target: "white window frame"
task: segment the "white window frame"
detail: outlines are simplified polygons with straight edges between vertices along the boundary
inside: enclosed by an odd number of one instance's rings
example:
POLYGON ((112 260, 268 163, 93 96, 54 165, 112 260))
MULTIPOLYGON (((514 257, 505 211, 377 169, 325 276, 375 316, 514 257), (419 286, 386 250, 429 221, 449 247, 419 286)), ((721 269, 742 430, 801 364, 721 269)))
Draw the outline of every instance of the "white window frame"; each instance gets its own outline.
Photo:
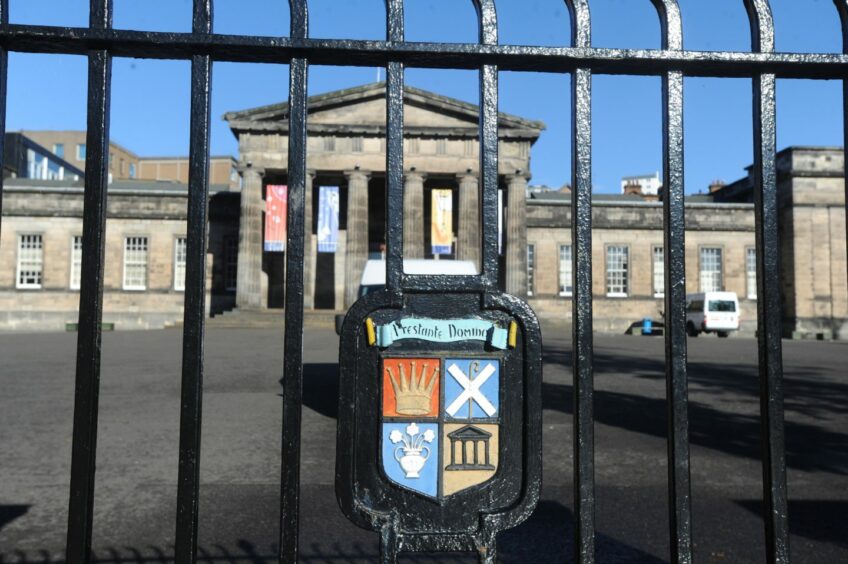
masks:
POLYGON ((573 294, 573 248, 571 244, 561 244, 559 247, 558 283, 559 287, 558 295, 562 297, 571 297, 573 294), (565 253, 568 257, 563 257, 565 253), (567 248, 567 253, 564 252, 567 248))
POLYGON ((756 247, 746 247, 746 295, 749 300, 757 300, 758 295, 757 280, 756 255, 756 247))
POLYGON ((605 276, 606 296, 613 298, 625 298, 629 296, 629 278, 630 274, 629 267, 629 246, 625 245, 608 245, 605 249, 605 276), (613 257, 613 251, 624 257, 620 267, 613 269, 610 262, 613 257), (622 274, 621 283, 612 284, 611 276, 622 274), (623 291, 618 289, 622 287, 623 291))
POLYGON ((535 276, 535 244, 527 244, 527 296, 534 296, 535 276))
POLYGON ((81 276, 82 254, 82 235, 76 235, 71 237, 70 244, 70 258, 69 281, 69 288, 72 290, 81 290, 81 276))
POLYGON ((124 236, 124 243, 122 289, 128 291, 143 291, 147 289, 148 275, 149 249, 149 236, 141 235, 124 236), (143 267, 143 281, 140 283, 133 283, 136 281, 128 281, 128 267, 135 267, 138 266, 143 267), (131 243, 137 244, 144 240, 144 249, 129 249, 131 243), (143 252, 143 259, 131 258, 130 252, 143 252))
POLYGON ((187 237, 183 235, 175 238, 174 242, 173 283, 173 287, 175 291, 185 291, 185 282, 187 266, 187 237))
POLYGON ((664 247, 659 245, 654 245, 652 248, 652 288, 654 298, 664 298, 665 276, 664 247))
POLYGON ((723 263, 724 258, 723 253, 723 248, 719 246, 703 246, 699 248, 699 283, 701 292, 718 291, 723 291, 723 278, 724 274, 723 263), (712 260, 717 256, 718 258, 717 264, 712 260), (717 268, 704 268, 713 266, 717 265, 717 268))
POLYGON ((15 280, 17 289, 42 289, 44 280, 44 239, 42 233, 19 233, 17 237, 16 274, 15 280), (22 281, 21 277, 24 272, 28 272, 33 274, 37 278, 37 282, 28 282, 22 281), (25 241, 33 244, 37 241, 37 246, 23 247, 25 241))

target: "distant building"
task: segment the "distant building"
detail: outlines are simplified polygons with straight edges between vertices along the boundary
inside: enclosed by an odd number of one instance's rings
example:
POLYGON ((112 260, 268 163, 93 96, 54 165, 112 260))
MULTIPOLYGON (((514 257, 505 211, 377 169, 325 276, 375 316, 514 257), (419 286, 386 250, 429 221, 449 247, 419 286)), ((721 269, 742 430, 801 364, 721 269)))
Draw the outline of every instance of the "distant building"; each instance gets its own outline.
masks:
MULTIPOLYGON (((345 309, 356 300, 364 261, 385 249, 385 85, 381 83, 310 97, 303 296, 306 309, 345 309), (322 188, 332 189, 337 206, 337 238, 331 250, 318 248, 322 188)), ((841 148, 790 147, 777 154, 783 332, 786 337, 848 338, 848 261, 846 254, 844 155, 841 148)), ((286 103, 227 114, 226 118, 240 142, 239 170, 245 180, 242 188, 225 182, 211 186, 208 269, 209 311, 279 308, 284 304, 285 252, 264 250, 265 200, 288 182, 288 107, 286 103)), ((77 318, 80 281, 83 189, 81 181, 8 178, 4 191, 0 243, 0 329, 60 329, 77 318)), ((159 327, 182 319, 188 191, 184 181, 116 180, 109 186, 104 319, 120 328, 159 327)), ((480 260, 478 107, 411 87, 405 91, 404 252, 408 258, 432 258, 434 191, 453 200, 446 259, 480 260)), ((568 189, 529 188, 530 150, 545 125, 516 116, 500 114, 498 187, 501 192, 500 287, 527 300, 539 317, 569 321, 572 312, 574 257, 571 235, 572 195, 568 189)), ((640 191, 592 195, 592 237, 593 323, 597 331, 620 333, 644 317, 663 319, 665 289, 662 201, 640 191)), ((686 196, 686 292, 733 290, 740 298, 743 330, 755 330, 758 301, 753 180, 750 176, 727 185, 714 181, 709 193, 686 196)))
MULTIPOLYGON (((140 157, 137 179, 142 180, 188 182, 189 161, 188 157, 140 157)), ((210 156, 210 183, 218 185, 228 185, 235 190, 240 187, 241 177, 237 168, 237 161, 231 156, 210 156)))
POLYGON ((639 191, 644 195, 654 196, 658 196, 662 183, 659 173, 623 177, 621 181, 621 194, 634 193, 634 187, 639 187, 639 191))
MULTIPOLYGON (((22 134, 50 151, 58 157, 68 162, 79 170, 85 171, 87 150, 86 132, 77 130, 22 130, 22 134)), ((133 152, 114 142, 110 142, 109 149, 109 170, 110 178, 114 180, 133 179, 137 177, 137 173, 139 157, 133 152)))
MULTIPOLYGON (((112 141, 110 145, 109 158, 109 174, 111 180, 142 180, 188 182, 188 157, 183 156, 169 157, 141 157, 119 144, 112 141)), ((75 130, 24 130, 21 134, 80 171, 85 171, 87 150, 86 143, 86 132, 75 130)), ((210 183, 230 186, 236 189, 241 185, 235 159, 231 156, 213 156, 210 160, 210 183)))
POLYGON ((4 164, 3 177, 22 178, 41 180, 79 180, 84 176, 84 172, 45 148, 21 133, 6 133, 4 144, 4 164))

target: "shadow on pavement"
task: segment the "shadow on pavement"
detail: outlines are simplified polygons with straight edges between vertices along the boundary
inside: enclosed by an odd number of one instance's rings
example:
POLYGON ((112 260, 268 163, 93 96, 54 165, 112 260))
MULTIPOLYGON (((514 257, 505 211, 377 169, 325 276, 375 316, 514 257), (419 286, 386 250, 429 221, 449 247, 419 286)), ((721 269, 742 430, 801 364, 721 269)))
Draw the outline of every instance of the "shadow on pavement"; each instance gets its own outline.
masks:
POLYGON ((18 505, 0 505, 0 531, 6 525, 27 513, 31 505, 16 504, 18 505))
MULTIPOLYGON (((848 511, 848 501, 840 500, 794 500, 790 499, 788 508, 790 532, 794 535, 821 542, 831 543, 843 547, 848 547, 848 520, 844 519, 848 511)), ((763 515, 763 500, 734 500, 737 504, 758 515, 763 515)))
MULTIPOLYGON (((759 386, 755 367, 735 368, 726 364, 689 363, 689 385, 699 385, 698 396, 710 396, 710 405, 689 399, 690 443, 741 457, 761 459, 761 426, 758 406, 749 414, 714 408, 726 397, 747 396, 758 402, 759 386)), ((820 426, 795 421, 788 415, 785 424, 787 459, 789 466, 794 469, 824 471, 848 476, 848 433, 832 431, 820 426)), ((661 398, 595 389, 595 419, 599 423, 662 438, 667 437, 666 400, 661 398)), ((848 385, 816 378, 820 371, 812 370, 783 377, 786 412, 796 411, 816 418, 848 412, 848 385)), ((596 355, 595 374, 618 375, 634 378, 664 380, 664 363, 662 359, 656 360, 600 353, 596 355)), ((543 409, 573 414, 572 385, 544 382, 543 387, 543 409)), ((563 351, 546 351, 544 361, 570 366, 571 353, 563 351)))

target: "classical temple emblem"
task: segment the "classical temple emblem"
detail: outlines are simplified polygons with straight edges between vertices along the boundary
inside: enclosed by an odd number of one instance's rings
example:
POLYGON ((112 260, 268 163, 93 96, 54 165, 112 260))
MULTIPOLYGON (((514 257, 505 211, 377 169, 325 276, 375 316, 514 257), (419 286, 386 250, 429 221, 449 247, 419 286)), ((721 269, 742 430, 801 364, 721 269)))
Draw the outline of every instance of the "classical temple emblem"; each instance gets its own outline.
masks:
POLYGON ((384 358, 382 364, 382 433, 381 465, 386 476, 397 485, 434 499, 441 499, 492 479, 497 470, 499 446, 499 395, 500 361, 496 358, 420 358, 384 358))

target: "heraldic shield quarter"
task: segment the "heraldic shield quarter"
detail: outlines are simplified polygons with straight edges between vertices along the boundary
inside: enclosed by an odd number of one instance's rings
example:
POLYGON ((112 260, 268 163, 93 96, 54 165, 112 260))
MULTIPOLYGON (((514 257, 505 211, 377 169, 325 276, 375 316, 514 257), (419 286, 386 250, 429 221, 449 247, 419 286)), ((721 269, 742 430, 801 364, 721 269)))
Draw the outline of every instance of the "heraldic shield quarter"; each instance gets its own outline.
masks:
POLYGON ((488 481, 496 474, 498 466, 500 415, 500 359, 496 357, 389 357, 382 360, 382 392, 381 465, 386 476, 395 484, 433 499, 441 499, 488 481))

